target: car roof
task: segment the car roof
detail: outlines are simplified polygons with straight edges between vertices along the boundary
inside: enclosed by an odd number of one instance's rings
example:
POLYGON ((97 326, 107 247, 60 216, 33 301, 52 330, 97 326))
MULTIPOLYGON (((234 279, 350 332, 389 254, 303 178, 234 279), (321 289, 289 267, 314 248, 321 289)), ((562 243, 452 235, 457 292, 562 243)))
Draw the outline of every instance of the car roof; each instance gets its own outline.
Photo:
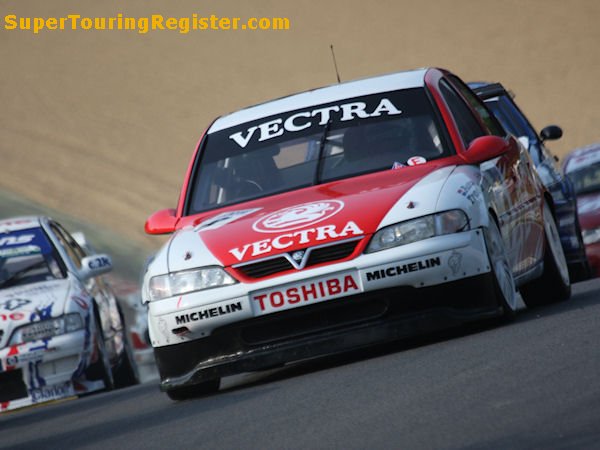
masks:
POLYGON ((567 157, 564 163, 564 169, 565 173, 573 172, 587 166, 600 162, 600 142, 599 142, 573 150, 567 157))
POLYGON ((20 217, 16 217, 4 219, 0 219, 0 232, 3 233, 18 231, 27 229, 36 228, 41 226, 41 222, 43 218, 39 216, 22 216, 20 217))
POLYGON ((249 107, 218 118, 208 131, 209 134, 244 123, 275 115, 289 111, 327 103, 354 97, 382 92, 387 92, 395 90, 423 87, 425 83, 425 74, 429 69, 425 68, 410 71, 394 73, 336 84, 284 97, 249 107))

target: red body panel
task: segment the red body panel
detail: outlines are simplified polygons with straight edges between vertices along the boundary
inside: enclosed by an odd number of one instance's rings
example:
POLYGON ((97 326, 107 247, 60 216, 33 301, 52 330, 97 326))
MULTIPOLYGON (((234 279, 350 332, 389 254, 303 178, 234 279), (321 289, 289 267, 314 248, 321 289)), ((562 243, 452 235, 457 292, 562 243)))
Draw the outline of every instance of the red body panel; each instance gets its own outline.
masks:
POLYGON ((429 163, 400 170, 385 171, 319 185, 248 202, 217 210, 219 215, 234 211, 255 210, 228 223, 226 227, 210 226, 216 213, 185 217, 179 222, 178 227, 191 223, 198 225, 201 236, 211 252, 226 266, 269 256, 284 251, 288 252, 312 246, 372 234, 388 211, 407 191, 428 174, 444 166, 456 163, 454 157, 429 163), (324 205, 325 209, 315 220, 296 225, 266 227, 264 220, 269 218, 272 223, 277 220, 276 212, 301 206, 310 203, 324 205), (203 223, 210 225, 202 230, 203 223))
MULTIPOLYGON (((457 121, 439 89, 440 80, 444 79, 453 85, 447 71, 433 68, 425 73, 424 84, 435 102, 456 155, 407 169, 377 173, 302 189, 245 202, 190 216, 183 216, 188 187, 192 182, 194 166, 197 162, 204 134, 200 140, 187 171, 176 211, 163 211, 156 214, 146 224, 146 232, 167 233, 191 225, 198 226, 219 216, 219 220, 228 222, 226 227, 214 225, 198 231, 209 249, 223 265, 228 266, 280 253, 373 233, 391 206, 397 201, 418 181, 436 168, 452 164, 478 163, 465 158, 468 147, 462 140, 457 121), (303 232, 296 230, 283 230, 277 235, 272 232, 253 229, 253 225, 260 219, 278 211, 312 202, 334 201, 343 197, 344 206, 329 219, 303 228, 303 232)), ((516 273, 528 270, 530 265, 540 260, 543 247, 542 202, 543 185, 532 174, 527 153, 512 136, 505 138, 507 151, 489 161, 482 172, 505 190, 502 194, 490 193, 490 199, 494 199, 490 205, 499 222, 507 249, 516 273)), ((333 204, 327 204, 326 209, 335 208, 333 204)), ((474 116, 484 126, 475 111, 474 116)))
MULTIPOLYGON (((578 196, 577 199, 579 220, 582 230, 590 230, 600 228, 600 192, 578 196)), ((600 242, 585 245, 586 255, 594 276, 596 277, 600 277, 600 242)))

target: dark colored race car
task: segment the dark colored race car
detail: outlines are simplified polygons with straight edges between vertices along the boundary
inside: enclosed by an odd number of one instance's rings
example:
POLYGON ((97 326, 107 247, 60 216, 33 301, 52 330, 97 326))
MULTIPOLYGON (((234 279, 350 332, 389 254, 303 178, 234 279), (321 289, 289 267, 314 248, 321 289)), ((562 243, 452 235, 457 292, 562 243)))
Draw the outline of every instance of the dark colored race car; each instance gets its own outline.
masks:
POLYGON ((390 74, 321 88, 260 104, 217 118, 202 137, 189 167, 177 208, 158 211, 146 221, 146 231, 153 234, 174 233, 150 264, 143 280, 142 298, 148 305, 149 331, 164 391, 174 400, 213 391, 219 387, 221 377, 345 351, 477 320, 515 316, 517 287, 528 307, 564 300, 570 297, 570 280, 554 217, 554 201, 531 166, 529 154, 513 135, 507 133, 482 102, 459 78, 445 70, 433 68, 390 74))
POLYGON ((553 197, 561 242, 568 264, 570 277, 572 282, 584 280, 590 277, 590 271, 583 241, 581 229, 577 213, 576 196, 571 181, 565 176, 557 165, 557 159, 544 145, 545 141, 559 139, 562 135, 562 130, 559 126, 553 125, 545 126, 539 135, 514 100, 514 93, 505 89, 501 83, 484 83, 479 82, 468 84, 479 97, 483 99, 506 130, 517 137, 529 152, 538 174, 544 185, 553 197))
POLYGON ((577 196, 578 213, 582 229, 582 233, 593 276, 600 277, 600 142, 572 151, 564 161, 564 172, 572 180, 577 196))

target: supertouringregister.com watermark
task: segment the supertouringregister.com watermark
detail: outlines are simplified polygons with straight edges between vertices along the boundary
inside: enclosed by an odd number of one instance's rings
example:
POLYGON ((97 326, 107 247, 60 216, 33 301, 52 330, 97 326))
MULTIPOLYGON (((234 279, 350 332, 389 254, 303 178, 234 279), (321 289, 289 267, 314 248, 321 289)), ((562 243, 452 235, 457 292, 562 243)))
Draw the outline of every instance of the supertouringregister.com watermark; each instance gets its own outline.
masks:
POLYGON ((120 30, 131 31, 143 34, 153 31, 174 31, 184 34, 197 31, 216 30, 290 30, 290 19, 283 17, 252 17, 248 18, 232 17, 220 17, 216 15, 204 16, 197 14, 181 17, 171 17, 159 14, 154 14, 142 17, 129 17, 121 13, 110 17, 88 17, 77 14, 69 14, 64 16, 46 17, 23 17, 12 14, 4 15, 2 27, 6 30, 27 31, 37 34, 41 32, 77 30, 120 30))

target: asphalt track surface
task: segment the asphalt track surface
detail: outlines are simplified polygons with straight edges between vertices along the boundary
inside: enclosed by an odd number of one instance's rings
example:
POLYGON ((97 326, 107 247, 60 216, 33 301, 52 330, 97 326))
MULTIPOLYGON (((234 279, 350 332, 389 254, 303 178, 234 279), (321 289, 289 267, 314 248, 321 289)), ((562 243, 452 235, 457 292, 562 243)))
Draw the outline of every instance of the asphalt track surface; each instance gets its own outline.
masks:
POLYGON ((292 366, 268 372, 228 378, 217 395, 175 403, 158 391, 156 382, 125 389, 0 415, 0 448, 29 449, 184 449, 193 448, 226 449, 384 449, 525 448, 529 449, 600 448, 600 279, 575 284, 571 301, 534 310, 522 310, 514 323, 493 327, 475 327, 292 366))

